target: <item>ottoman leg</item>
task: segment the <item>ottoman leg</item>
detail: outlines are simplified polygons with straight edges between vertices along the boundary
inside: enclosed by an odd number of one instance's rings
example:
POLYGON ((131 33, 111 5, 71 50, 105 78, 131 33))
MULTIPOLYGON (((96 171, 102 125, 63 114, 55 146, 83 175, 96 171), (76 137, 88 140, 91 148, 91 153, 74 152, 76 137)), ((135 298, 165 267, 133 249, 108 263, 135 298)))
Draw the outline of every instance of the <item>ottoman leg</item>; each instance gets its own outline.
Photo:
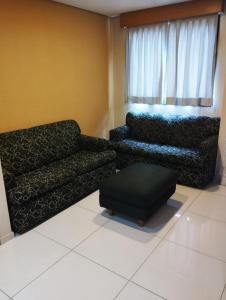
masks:
POLYGON ((144 227, 145 223, 145 221, 140 219, 138 219, 137 222, 139 226, 144 227))
POLYGON ((108 209, 108 213, 111 217, 112 216, 115 214, 113 210, 114 209, 108 209))

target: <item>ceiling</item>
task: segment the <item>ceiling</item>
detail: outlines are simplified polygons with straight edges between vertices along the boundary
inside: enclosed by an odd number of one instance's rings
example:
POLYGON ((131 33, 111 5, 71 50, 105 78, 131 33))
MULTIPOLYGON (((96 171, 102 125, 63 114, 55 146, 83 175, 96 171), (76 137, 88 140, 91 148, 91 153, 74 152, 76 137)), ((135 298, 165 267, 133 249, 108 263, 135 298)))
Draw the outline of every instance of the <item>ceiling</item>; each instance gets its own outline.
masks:
POLYGON ((143 9, 153 7, 176 3, 178 3, 188 1, 192 1, 190 0, 53 0, 53 1, 62 3, 80 8, 98 13, 109 16, 116 16, 120 14, 125 12, 143 9))

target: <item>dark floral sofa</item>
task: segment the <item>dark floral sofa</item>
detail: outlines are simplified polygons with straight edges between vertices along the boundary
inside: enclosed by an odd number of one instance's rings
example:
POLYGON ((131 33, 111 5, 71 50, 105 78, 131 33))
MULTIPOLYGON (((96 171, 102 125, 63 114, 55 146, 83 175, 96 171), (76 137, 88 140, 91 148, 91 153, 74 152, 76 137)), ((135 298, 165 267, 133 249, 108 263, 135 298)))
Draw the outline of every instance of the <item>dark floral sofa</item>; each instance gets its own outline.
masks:
POLYGON ((190 186, 201 188, 205 187, 213 179, 215 171, 216 159, 218 147, 218 141, 220 118, 200 117, 167 116, 152 114, 140 114, 128 113, 126 117, 126 125, 117 128, 110 131, 111 148, 117 151, 117 156, 116 162, 119 170, 134 162, 143 162, 155 164, 171 168, 179 171, 179 183, 190 186))
POLYGON ((39 224, 75 203, 85 196, 98 189, 103 180, 110 175, 115 173, 115 151, 108 150, 109 142, 103 139, 86 136, 81 134, 79 126, 75 121, 68 120, 55 123, 7 133, 0 134, 0 155, 3 171, 11 222, 14 232, 23 233, 39 224))

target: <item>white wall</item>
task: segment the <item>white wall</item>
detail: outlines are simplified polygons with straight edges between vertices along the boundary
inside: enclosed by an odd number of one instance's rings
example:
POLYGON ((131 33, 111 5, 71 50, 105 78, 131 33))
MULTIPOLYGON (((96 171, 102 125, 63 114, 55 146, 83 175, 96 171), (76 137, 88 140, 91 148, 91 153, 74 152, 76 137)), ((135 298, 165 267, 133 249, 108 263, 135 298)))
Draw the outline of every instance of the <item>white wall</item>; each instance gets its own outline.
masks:
POLYGON ((9 217, 7 202, 5 193, 5 189, 3 179, 2 173, 1 162, 0 163, 0 244, 2 244, 9 240, 9 239, 13 238, 14 235, 12 231, 11 232, 11 227, 9 217))
POLYGON ((219 98, 218 98, 221 102, 220 117, 221 115, 221 124, 219 142, 219 168, 221 179, 221 183, 226 186, 226 15, 225 15, 221 17, 220 32, 219 40, 218 59, 219 69, 217 81, 218 82, 219 98))

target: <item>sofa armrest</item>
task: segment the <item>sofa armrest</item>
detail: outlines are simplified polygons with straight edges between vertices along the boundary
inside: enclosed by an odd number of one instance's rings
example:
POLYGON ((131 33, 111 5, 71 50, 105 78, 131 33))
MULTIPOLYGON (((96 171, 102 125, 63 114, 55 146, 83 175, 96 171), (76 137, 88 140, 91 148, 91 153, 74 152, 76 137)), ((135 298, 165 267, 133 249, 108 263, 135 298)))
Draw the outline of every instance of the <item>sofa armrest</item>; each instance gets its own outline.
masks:
POLYGON ((80 134, 80 137, 79 142, 80 148, 84 150, 88 150, 96 152, 99 152, 107 150, 109 147, 109 143, 106 139, 94 137, 89 136, 80 134))
POLYGON ((214 135, 201 142, 199 149, 200 148, 201 155, 203 155, 206 159, 215 160, 217 155, 218 145, 218 140, 219 136, 218 135, 214 135))
POLYGON ((8 171, 3 168, 2 167, 4 181, 5 187, 5 188, 7 191, 14 187, 15 187, 16 184, 15 177, 12 173, 8 171))
POLYGON ((112 141, 116 141, 114 142, 120 141, 124 139, 128 139, 129 137, 129 127, 126 125, 122 125, 124 126, 121 126, 117 128, 110 130, 110 140, 112 141))

